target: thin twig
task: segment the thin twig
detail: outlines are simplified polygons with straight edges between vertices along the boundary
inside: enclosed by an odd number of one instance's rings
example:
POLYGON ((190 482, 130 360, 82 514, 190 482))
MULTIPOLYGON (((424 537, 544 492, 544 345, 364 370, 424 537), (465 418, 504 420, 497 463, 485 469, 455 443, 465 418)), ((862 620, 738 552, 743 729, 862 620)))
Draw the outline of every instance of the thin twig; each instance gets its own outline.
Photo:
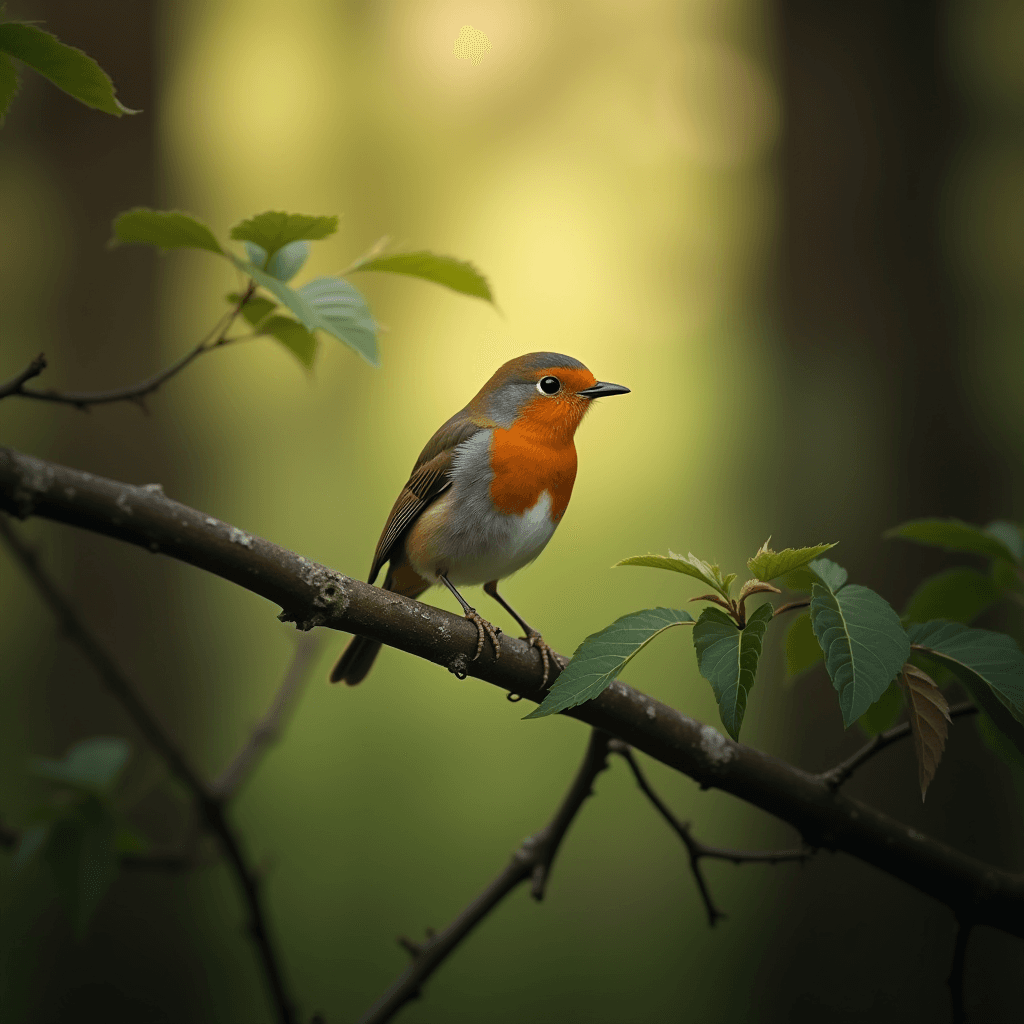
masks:
POLYGON ((620 740, 614 739, 609 742, 609 752, 617 754, 627 762, 641 790, 662 817, 677 834, 687 849, 691 869, 705 906, 710 927, 714 927, 718 920, 727 915, 716 907, 700 865, 701 858, 728 860, 734 864, 753 863, 775 864, 809 859, 813 853, 810 849, 802 848, 779 851, 745 851, 708 845, 692 836, 690 823, 681 822, 654 791, 629 746, 620 740))
POLYGON ((810 598, 805 598, 784 604, 775 608, 773 613, 773 617, 778 616, 788 611, 804 608, 810 606, 810 598))
MULTIPOLYGON (((36 373, 32 373, 19 382, 17 378, 0 387, 0 398, 15 395, 38 400, 71 405, 81 410, 97 405, 128 401, 134 402, 145 410, 144 399, 157 390, 167 381, 179 373, 199 356, 239 339, 227 339, 227 333, 244 306, 255 292, 256 285, 251 280, 248 287, 230 311, 223 315, 213 329, 193 348, 174 363, 145 380, 129 386, 99 392, 64 392, 26 388, 21 385, 36 373), (14 389, 7 391, 3 390, 16 382, 14 389)), ((41 355, 42 367, 47 364, 41 355)))
POLYGON ((24 393, 22 387, 25 382, 41 374, 48 364, 44 354, 40 353, 21 372, 5 382, 0 384, 0 399, 24 393))
MULTIPOLYGON (((909 722, 904 722, 878 734, 851 756, 831 769, 818 775, 817 778, 835 791, 849 779, 855 771, 880 751, 911 734, 911 726, 909 722)), ((949 717, 953 718, 977 713, 978 708, 970 702, 964 702, 949 709, 949 717)))
POLYGON ((283 1024, 291 1024, 295 1019, 294 1005, 288 993, 266 921, 256 874, 248 865, 237 837, 227 820, 225 804, 198 775, 182 752, 144 705, 134 685, 81 620, 70 601, 62 594, 29 548, 16 536, 4 517, 0 517, 0 535, 59 622, 68 639, 77 646, 144 736, 164 759, 171 771, 191 793, 202 818, 211 832, 219 839, 249 913, 249 931, 256 947, 278 1019, 283 1024))
POLYGON ((222 800, 226 801, 232 798, 241 786, 251 775, 266 749, 278 739, 308 678, 309 671, 316 659, 321 645, 321 636, 308 633, 300 635, 291 663, 269 709, 253 729, 247 741, 224 770, 211 785, 211 790, 222 800))
POLYGON ((591 733, 587 749, 577 774, 560 807, 548 825, 523 841, 506 868, 442 932, 428 933, 425 942, 417 943, 404 937, 397 940, 412 956, 411 962, 402 975, 360 1020, 360 1024, 382 1024, 392 1018, 407 1002, 418 997, 424 983, 458 945, 491 910, 523 881, 531 879, 531 895, 538 900, 542 899, 553 861, 563 837, 592 789, 595 777, 607 767, 608 734, 595 728, 591 733))
POLYGON ((953 1024, 964 1024, 967 1020, 963 986, 967 947, 973 923, 962 918, 958 918, 956 936, 948 983, 950 994, 953 1024))

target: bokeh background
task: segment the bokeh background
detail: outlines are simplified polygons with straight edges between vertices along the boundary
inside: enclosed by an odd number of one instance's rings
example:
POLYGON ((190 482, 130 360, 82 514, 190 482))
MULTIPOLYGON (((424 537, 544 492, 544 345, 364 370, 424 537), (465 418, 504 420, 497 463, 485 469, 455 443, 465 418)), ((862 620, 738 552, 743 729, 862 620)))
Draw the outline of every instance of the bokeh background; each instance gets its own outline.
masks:
MULTIPOLYGON (((0 410, 1 442, 92 472, 137 483, 160 482, 169 495, 352 575, 364 576, 383 519, 425 439, 508 357, 540 348, 568 352, 634 393, 596 408, 579 432, 580 471, 569 515, 543 557, 503 589, 560 651, 627 611, 694 596, 686 579, 608 566, 623 556, 674 547, 738 568, 770 533, 776 547, 838 539, 837 559, 898 607, 941 556, 880 541, 882 529, 915 515, 957 515, 972 521, 1020 517, 1024 358, 1024 19, 1020 6, 989 0, 917 5, 709 0, 434 2, 9 0, 8 15, 34 19, 99 60, 137 116, 118 121, 85 109, 30 75, 0 135, 0 378, 47 352, 46 385, 86 390, 135 381, 168 363, 208 330, 236 278, 208 254, 105 249, 113 215, 136 204, 189 210, 219 232, 262 209, 341 214, 339 234, 313 248, 308 275, 340 271, 379 237, 472 259, 489 277, 501 310, 414 280, 364 275, 357 281, 385 329, 379 370, 327 341, 310 376, 269 339, 215 353, 194 365, 151 400, 148 417, 131 405, 81 412, 11 399, 0 410), (484 31, 492 46, 477 64, 453 53, 462 25, 484 31)), ((517 891, 465 944, 400 1018, 403 1022, 942 1021, 954 922, 946 909, 847 857, 823 854, 805 867, 707 866, 726 920, 710 932, 681 849, 616 763, 569 833, 543 905, 517 891)), ((241 796, 234 817, 264 874, 272 921, 303 1013, 354 1021, 406 965, 395 937, 445 925, 554 809, 585 748, 586 730, 568 719, 525 723, 499 691, 386 649, 367 684, 342 692, 324 679, 345 638, 331 633, 291 726, 241 796)), ((231 881, 221 866, 180 877, 137 873, 118 881, 80 943, 57 906, 18 906, 4 864, 2 1007, 7 1021, 264 1021, 271 1018, 231 881)), ((212 775, 226 763, 270 701, 297 640, 264 601, 187 567, 50 523, 22 527, 197 763, 212 775)), ((135 747, 124 795, 140 828, 157 844, 172 843, 189 826, 183 798, 0 551, 0 815, 17 825, 38 798, 24 764, 93 734, 128 735, 135 747)), ((909 743, 880 756, 848 789, 916 826, 990 862, 1020 869, 1024 839, 1011 778, 961 722, 922 809, 909 743)), ((855 749, 823 672, 787 688, 777 641, 762 665, 743 739, 815 771, 855 749)), ((651 778, 702 839, 723 845, 790 846, 797 837, 766 815, 651 764, 651 778)), ((968 952, 966 1002, 978 1021, 1012 1020, 1018 1008, 1021 944, 981 928, 968 952)), ((709 723, 718 717, 683 633, 662 639, 628 668, 629 682, 709 723)))

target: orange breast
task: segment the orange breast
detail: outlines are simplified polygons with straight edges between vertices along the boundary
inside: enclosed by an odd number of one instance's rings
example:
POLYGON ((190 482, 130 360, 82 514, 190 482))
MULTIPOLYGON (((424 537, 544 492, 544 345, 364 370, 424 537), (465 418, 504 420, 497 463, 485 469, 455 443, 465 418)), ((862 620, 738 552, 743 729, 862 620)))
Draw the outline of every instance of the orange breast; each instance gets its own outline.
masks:
POLYGON ((491 450, 491 467, 494 475, 490 487, 490 496, 496 508, 504 513, 520 515, 535 505, 545 490, 550 493, 552 501, 551 517, 557 523, 562 517, 570 499, 577 469, 577 456, 571 433, 559 431, 556 436, 529 417, 523 417, 509 429, 497 428, 493 432, 491 450))

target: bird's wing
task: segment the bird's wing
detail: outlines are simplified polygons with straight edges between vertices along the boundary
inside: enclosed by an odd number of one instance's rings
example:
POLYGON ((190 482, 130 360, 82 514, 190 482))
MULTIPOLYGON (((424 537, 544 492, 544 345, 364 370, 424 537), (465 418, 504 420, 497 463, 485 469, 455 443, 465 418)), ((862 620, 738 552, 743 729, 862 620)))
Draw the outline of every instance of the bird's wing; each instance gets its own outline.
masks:
POLYGON ((485 427, 470 419, 463 410, 444 424, 430 440, 419 457, 410 477, 397 499, 386 523, 376 549, 368 581, 372 583, 385 563, 391 558, 395 547, 404 533, 429 504, 452 486, 451 471, 454 448, 485 427))

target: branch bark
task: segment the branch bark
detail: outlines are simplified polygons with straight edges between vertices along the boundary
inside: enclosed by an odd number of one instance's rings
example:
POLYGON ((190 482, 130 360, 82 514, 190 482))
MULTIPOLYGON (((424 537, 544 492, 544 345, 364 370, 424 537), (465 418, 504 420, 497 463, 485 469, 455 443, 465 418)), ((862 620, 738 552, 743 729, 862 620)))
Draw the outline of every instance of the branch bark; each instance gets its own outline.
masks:
MULTIPOLYGON (((281 606, 281 620, 295 622, 303 630, 324 626, 370 637, 456 671, 461 671, 538 702, 542 699, 540 655, 523 641, 502 634, 498 661, 487 646, 479 659, 471 662, 477 639, 475 626, 458 616, 357 581, 170 499, 157 486, 139 487, 107 480, 0 447, 0 508, 22 517, 34 515, 81 527, 177 558, 237 584, 281 606)), ((925 836, 869 806, 832 790, 821 778, 743 745, 618 681, 597 698, 565 714, 607 732, 708 787, 719 788, 793 825, 809 846, 846 852, 930 895, 966 919, 1024 937, 1024 876, 1000 870, 925 836)))
POLYGON ((611 736, 594 728, 578 772, 558 810, 548 825, 524 840, 503 872, 442 931, 437 933, 428 932, 427 940, 422 945, 400 937, 399 943, 409 951, 412 959, 406 971, 360 1020, 359 1024, 384 1024, 405 1004, 419 996, 422 985, 456 947, 499 902, 525 880, 531 879, 531 894, 535 900, 542 900, 554 859, 566 832, 592 790, 593 783, 599 773, 607 768, 608 746, 611 736))

